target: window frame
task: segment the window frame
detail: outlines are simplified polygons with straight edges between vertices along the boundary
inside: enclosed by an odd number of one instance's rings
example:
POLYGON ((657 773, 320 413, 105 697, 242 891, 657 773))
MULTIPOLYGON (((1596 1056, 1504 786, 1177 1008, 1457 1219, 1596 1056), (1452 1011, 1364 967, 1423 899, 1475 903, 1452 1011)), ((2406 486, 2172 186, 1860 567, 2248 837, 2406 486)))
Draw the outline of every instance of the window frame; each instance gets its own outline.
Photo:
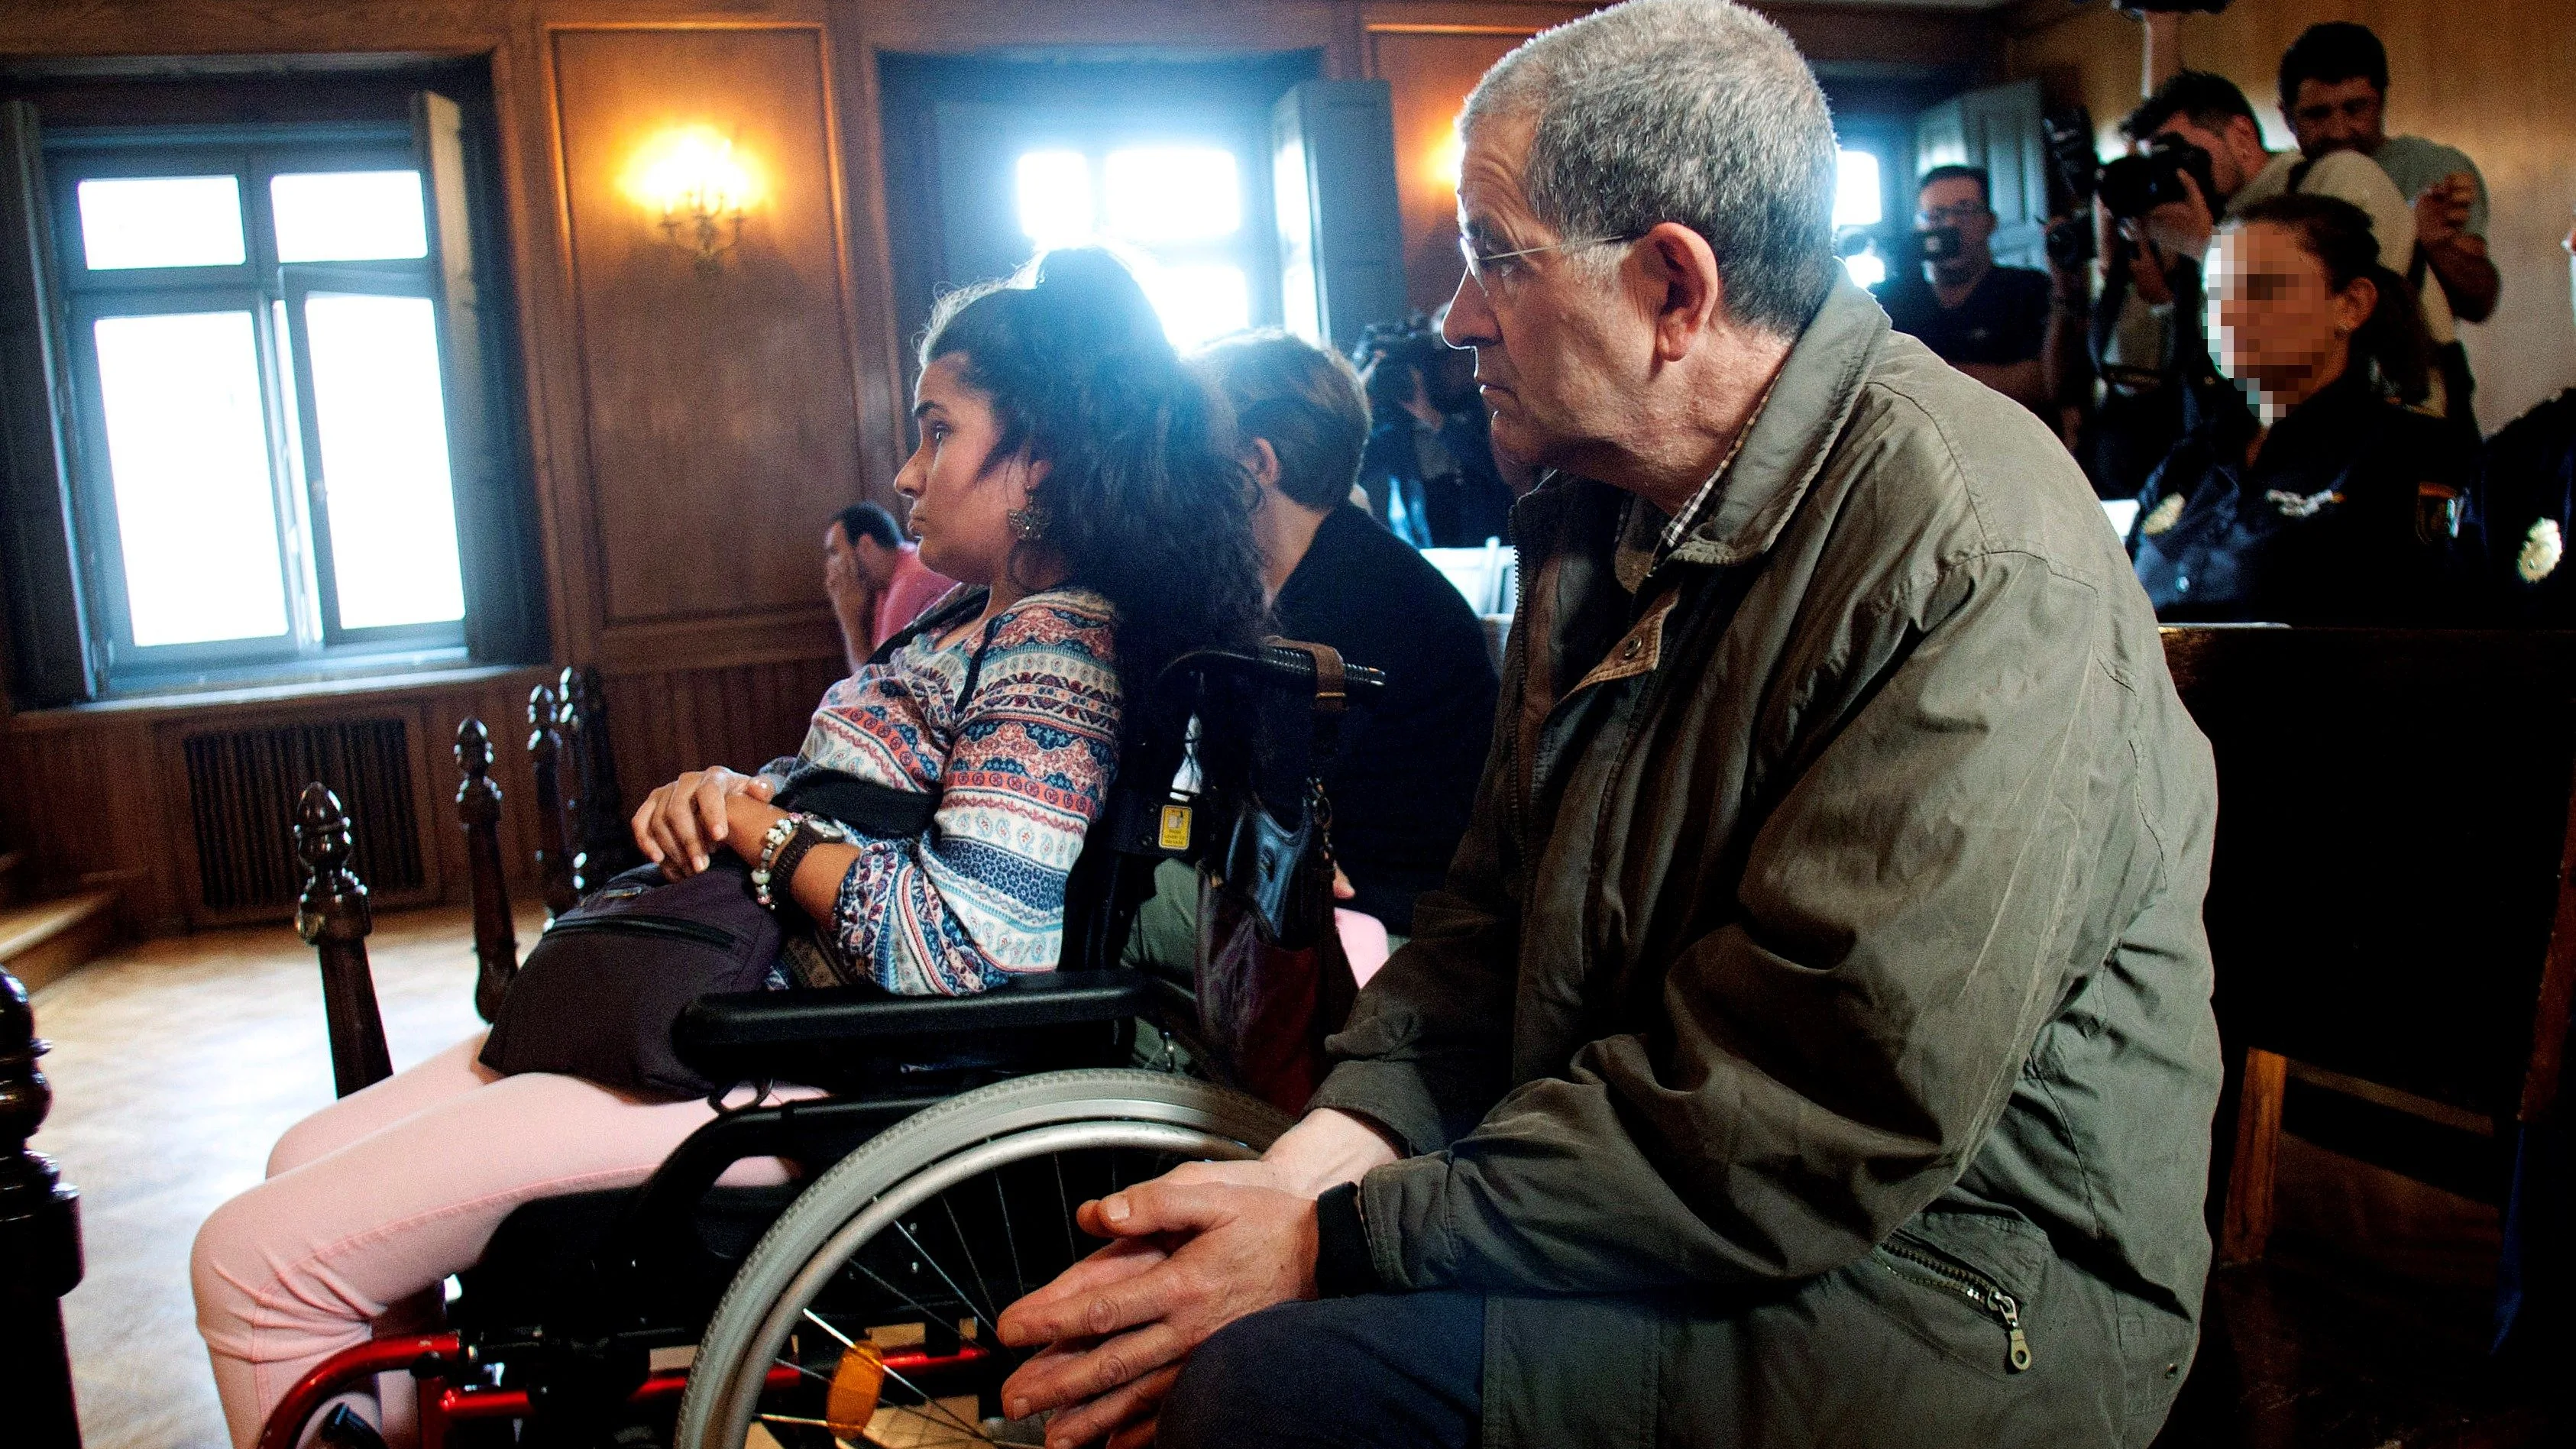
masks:
MULTIPOLYGON (((466 653, 467 620, 353 629, 341 628, 301 302, 315 292, 415 296, 440 305, 434 199, 412 127, 395 124, 336 122, 225 127, 78 129, 43 137, 56 263, 69 324, 62 342, 72 384, 72 421, 82 442, 71 490, 77 549, 86 573, 93 637, 111 690, 151 689, 195 676, 352 666, 377 658, 429 659, 466 653), (144 646, 133 639, 94 327, 102 317, 243 310, 252 312, 288 624, 285 633, 256 639, 144 646), (229 174, 238 186, 246 257, 240 265, 95 270, 88 267, 78 202, 79 183, 92 179, 229 174), (277 258, 271 183, 278 174, 403 170, 421 174, 425 248, 418 258, 282 263, 277 258)), ((460 527, 458 562, 461 586, 469 568, 460 527)), ((442 409, 458 406, 442 389, 442 409)))

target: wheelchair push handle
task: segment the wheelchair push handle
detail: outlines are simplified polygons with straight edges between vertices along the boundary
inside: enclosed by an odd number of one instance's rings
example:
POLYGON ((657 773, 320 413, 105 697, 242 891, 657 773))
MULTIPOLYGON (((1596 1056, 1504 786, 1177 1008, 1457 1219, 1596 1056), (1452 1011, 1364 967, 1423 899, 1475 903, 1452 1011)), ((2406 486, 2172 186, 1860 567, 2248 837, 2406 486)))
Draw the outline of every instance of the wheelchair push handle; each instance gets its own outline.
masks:
MULTIPOLYGON (((1318 663, 1314 653, 1290 643, 1270 643, 1255 651, 1213 648, 1188 651, 1172 659, 1160 678, 1166 687, 1177 677, 1194 675, 1203 680, 1224 676, 1243 678, 1261 687, 1310 695, 1316 687, 1318 663)), ((1342 667, 1342 693, 1351 700, 1366 700, 1383 689, 1387 680, 1382 670, 1343 662, 1342 667)))

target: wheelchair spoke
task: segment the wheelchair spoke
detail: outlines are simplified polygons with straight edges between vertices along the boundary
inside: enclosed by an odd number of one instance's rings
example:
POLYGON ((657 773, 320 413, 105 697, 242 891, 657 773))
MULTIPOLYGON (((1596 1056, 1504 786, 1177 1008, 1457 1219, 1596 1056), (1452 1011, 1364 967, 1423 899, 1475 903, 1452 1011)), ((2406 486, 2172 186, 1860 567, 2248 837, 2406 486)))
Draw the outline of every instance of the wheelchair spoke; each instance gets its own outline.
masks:
POLYGON ((828 1386, 832 1381, 832 1377, 804 1364, 785 1357, 778 1357, 773 1361, 777 1366, 789 1368, 798 1373, 828 1386))
POLYGON ((886 1376, 923 1399, 924 1407, 936 1411, 939 1416, 961 1429, 976 1442, 987 1441, 980 1427, 962 1418, 894 1369, 888 1367, 884 1369, 886 1376))
MULTIPOLYGON (((938 1324, 942 1319, 942 1315, 854 1259, 849 1265, 901 1300, 910 1308, 921 1315, 925 1325, 938 1324)), ((806 1316, 813 1317, 812 1309, 806 1309, 806 1316)))
POLYGON ((1006 1196, 1002 1190, 1000 1173, 996 1172, 988 1178, 993 1187, 1011 1261, 1016 1291, 1015 1300, 1026 1297, 1029 1290, 1017 1245, 1011 1210, 1006 1196))
POLYGON ((1061 1212, 1059 1218, 1065 1237, 1068 1263, 1079 1261, 1083 1256, 1074 1240, 1074 1218, 1063 1177, 1061 1157, 1052 1155, 1047 1159, 1053 1172, 1061 1212))
MULTIPOLYGON (((960 1438, 942 1422, 922 1414, 908 1406, 888 1406, 887 1412, 918 1422, 924 1428, 904 1438, 898 1449, 940 1449, 952 1445, 988 1445, 997 1442, 979 1428, 970 1438, 960 1438), (941 1431, 938 1437, 928 1437, 929 1430, 941 1431)), ((885 1441, 871 1435, 867 1442, 873 1445, 884 1445, 885 1441)))
POLYGON ((998 1344, 1000 1337, 998 1330, 989 1317, 962 1288, 937 1257, 923 1248, 909 1226, 898 1220, 893 1224, 906 1241, 939 1275, 959 1301, 966 1306, 973 1317, 994 1335, 994 1342, 998 1344))
POLYGON ((999 1315, 990 1287, 967 1240, 950 1195, 943 1193, 939 1200, 950 1224, 959 1249, 969 1265, 970 1271, 983 1295, 984 1306, 991 1318, 997 1319, 999 1315))

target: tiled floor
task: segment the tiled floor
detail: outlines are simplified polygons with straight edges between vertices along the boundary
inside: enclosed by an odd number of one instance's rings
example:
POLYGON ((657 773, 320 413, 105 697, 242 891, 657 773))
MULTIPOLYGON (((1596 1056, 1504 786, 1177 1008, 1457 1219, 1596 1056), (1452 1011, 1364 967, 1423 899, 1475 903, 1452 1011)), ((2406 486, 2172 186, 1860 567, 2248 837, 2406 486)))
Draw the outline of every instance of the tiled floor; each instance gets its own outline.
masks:
MULTIPOLYGON (((37 1029, 54 1047, 43 1063, 55 1091, 52 1115, 32 1145, 56 1158, 64 1179, 80 1189, 88 1275, 64 1305, 86 1449, 223 1449, 228 1443, 193 1322, 186 1263, 194 1228, 216 1204, 258 1179, 270 1146, 285 1127, 333 1098, 318 978, 312 953, 283 925, 203 934, 125 946, 35 994, 37 1029)), ((470 919, 460 908, 381 916, 369 945, 394 1065, 399 1069, 479 1028, 469 1002, 474 972, 470 919)), ((521 921, 520 941, 533 941, 541 912, 521 921)))

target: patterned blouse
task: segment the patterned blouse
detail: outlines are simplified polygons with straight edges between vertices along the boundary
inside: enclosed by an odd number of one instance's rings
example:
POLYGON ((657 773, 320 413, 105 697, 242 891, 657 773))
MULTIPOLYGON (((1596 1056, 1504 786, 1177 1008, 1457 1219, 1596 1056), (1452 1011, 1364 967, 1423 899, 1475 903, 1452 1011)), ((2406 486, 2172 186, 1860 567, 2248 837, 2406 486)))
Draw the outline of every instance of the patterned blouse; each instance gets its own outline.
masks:
POLYGON ((860 853, 842 882, 825 940, 841 971, 901 994, 972 994, 1013 975, 1053 970, 1061 950, 1066 882, 1090 824, 1101 812, 1116 768, 1121 691, 1113 660, 1112 607, 1095 593, 1067 587, 1030 595, 998 617, 971 700, 956 699, 983 631, 978 628, 945 649, 925 635, 826 691, 798 758, 896 788, 944 792, 928 831, 917 839, 855 838, 860 853))

